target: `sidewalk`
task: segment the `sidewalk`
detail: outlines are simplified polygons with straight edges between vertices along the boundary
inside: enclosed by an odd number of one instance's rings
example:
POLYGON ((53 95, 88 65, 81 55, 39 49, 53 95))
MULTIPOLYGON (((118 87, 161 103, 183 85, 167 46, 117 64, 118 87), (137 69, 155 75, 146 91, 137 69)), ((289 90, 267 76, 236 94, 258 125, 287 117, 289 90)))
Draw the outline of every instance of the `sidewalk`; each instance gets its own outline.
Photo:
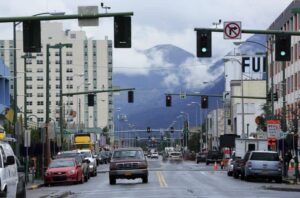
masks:
POLYGON ((26 189, 28 190, 32 190, 42 187, 44 185, 44 181, 41 179, 34 179, 36 180, 32 181, 32 176, 33 175, 29 174, 29 180, 26 185, 26 189))
POLYGON ((300 192, 300 184, 299 180, 296 184, 295 181, 294 170, 289 170, 288 172, 288 176, 287 178, 283 178, 282 184, 273 184, 266 186, 264 186, 265 189, 281 191, 287 191, 300 192))

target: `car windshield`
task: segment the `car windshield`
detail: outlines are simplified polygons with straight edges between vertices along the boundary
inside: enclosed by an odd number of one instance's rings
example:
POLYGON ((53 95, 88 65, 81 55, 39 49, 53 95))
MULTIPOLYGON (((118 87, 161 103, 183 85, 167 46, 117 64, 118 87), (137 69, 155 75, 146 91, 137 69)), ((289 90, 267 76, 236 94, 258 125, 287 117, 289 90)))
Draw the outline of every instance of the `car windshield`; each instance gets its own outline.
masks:
POLYGON ((74 161, 73 160, 69 160, 63 159, 65 160, 54 160, 50 163, 49 168, 54 168, 69 167, 74 167, 75 165, 74 161))
POLYGON ((81 152, 85 158, 90 157, 92 157, 92 154, 89 152, 81 152))
POLYGON ((266 161, 279 161, 279 157, 277 153, 269 153, 259 152, 255 152, 253 153, 252 154, 250 160, 266 161))
POLYGON ((113 158, 118 158, 116 159, 125 158, 134 158, 143 159, 144 157, 143 153, 142 151, 132 150, 123 150, 121 151, 115 151, 113 155, 113 158))
POLYGON ((180 156, 182 154, 180 153, 170 153, 170 155, 175 156, 180 156))

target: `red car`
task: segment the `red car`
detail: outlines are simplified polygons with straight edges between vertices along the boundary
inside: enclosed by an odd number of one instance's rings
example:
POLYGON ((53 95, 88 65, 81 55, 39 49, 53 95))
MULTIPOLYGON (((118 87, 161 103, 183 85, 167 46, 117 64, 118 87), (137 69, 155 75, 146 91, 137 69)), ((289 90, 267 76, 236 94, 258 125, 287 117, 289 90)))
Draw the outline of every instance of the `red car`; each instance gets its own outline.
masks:
POLYGON ((63 158, 59 159, 55 159, 51 161, 48 168, 45 173, 44 179, 44 183, 45 185, 49 185, 55 183, 83 183, 84 181, 84 174, 80 164, 78 164, 74 158, 63 158))

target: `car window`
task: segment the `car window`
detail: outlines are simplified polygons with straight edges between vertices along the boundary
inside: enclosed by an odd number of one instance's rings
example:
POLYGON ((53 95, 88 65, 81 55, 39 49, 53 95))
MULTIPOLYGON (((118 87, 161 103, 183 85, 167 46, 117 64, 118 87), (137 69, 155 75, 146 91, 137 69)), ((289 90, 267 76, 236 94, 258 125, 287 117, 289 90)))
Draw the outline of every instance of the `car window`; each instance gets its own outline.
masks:
POLYGON ((170 155, 175 156, 180 156, 182 154, 180 153, 170 153, 170 155))
POLYGON ((279 161, 279 157, 277 153, 269 153, 259 152, 255 152, 253 153, 252 154, 250 159, 252 160, 265 161, 279 161))
POLYGON ((50 163, 49 168, 54 168, 67 167, 71 167, 75 166, 74 162, 73 160, 69 160, 63 159, 65 160, 54 160, 50 163))
POLYGON ((123 150, 125 151, 121 150, 123 151, 115 151, 113 155, 113 158, 119 158, 117 159, 124 158, 136 158, 143 159, 144 157, 143 153, 142 151, 130 150, 123 150))

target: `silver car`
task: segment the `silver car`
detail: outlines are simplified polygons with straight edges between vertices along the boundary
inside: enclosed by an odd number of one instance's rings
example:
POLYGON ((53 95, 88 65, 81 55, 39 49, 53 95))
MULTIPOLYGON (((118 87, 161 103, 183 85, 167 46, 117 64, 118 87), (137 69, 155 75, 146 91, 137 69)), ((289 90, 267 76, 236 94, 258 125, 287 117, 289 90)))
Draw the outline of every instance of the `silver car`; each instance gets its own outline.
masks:
POLYGON ((257 177, 275 179, 275 180, 278 184, 282 182, 282 165, 277 152, 271 151, 253 151, 250 153, 249 160, 246 162, 245 167, 245 180, 248 181, 252 178, 257 177))

